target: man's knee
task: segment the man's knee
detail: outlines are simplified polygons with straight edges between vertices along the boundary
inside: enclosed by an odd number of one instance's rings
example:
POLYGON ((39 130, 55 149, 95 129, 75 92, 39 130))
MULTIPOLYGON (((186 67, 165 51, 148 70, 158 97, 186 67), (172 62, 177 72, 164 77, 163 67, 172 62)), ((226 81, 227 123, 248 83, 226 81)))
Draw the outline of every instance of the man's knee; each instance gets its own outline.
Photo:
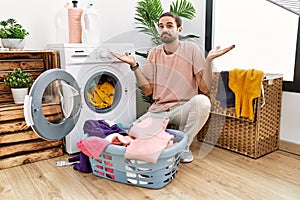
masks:
POLYGON ((193 97, 194 102, 198 109, 203 113, 209 113, 211 108, 211 104, 210 100, 207 96, 200 94, 201 95, 197 95, 193 97))

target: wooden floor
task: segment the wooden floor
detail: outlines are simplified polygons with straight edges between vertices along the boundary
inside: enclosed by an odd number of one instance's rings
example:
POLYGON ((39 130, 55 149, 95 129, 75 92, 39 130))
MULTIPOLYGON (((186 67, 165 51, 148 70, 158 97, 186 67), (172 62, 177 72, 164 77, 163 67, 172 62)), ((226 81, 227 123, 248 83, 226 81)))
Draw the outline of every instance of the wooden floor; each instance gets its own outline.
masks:
POLYGON ((180 168, 175 178, 171 183, 161 189, 150 189, 132 186, 107 180, 102 178, 97 177, 92 174, 87 174, 76 171, 70 166, 66 167, 56 167, 56 161, 61 160, 67 160, 68 154, 61 157, 37 162, 7 169, 0 170, 0 199, 7 200, 15 199, 19 200, 23 199, 27 200, 58 199, 86 199, 90 200, 97 199, 108 199, 112 200, 133 199, 153 199, 157 200, 162 199, 182 200, 223 199, 248 199, 263 200, 268 199, 277 200, 288 199, 286 200, 300 199, 300 156, 284 152, 279 150, 269 154, 256 160, 218 148, 204 145, 196 141, 191 145, 196 160, 189 164, 180 164, 180 168))

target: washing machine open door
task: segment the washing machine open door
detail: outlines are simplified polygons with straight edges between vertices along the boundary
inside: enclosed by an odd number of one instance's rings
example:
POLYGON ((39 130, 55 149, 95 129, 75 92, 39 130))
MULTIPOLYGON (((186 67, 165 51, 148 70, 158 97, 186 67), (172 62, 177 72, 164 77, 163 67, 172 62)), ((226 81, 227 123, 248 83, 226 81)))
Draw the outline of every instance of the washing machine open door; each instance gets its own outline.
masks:
POLYGON ((25 96, 24 109, 24 113, 26 124, 32 127, 35 133, 39 135, 42 138, 49 140, 57 140, 62 138, 69 134, 76 124, 79 117, 82 104, 81 99, 79 86, 75 79, 67 72, 61 69, 52 69, 44 72, 36 79, 30 90, 29 95, 25 96))

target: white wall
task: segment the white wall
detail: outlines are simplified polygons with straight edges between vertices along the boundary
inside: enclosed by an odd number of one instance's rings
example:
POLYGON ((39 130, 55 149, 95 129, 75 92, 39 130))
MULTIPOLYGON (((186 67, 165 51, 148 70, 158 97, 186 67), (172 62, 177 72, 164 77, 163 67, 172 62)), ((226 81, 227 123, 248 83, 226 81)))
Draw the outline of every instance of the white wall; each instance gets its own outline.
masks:
MULTIPOLYGON (((24 1, 16 0, 11 0, 7 1, 1 0, 0 15, 0 20, 5 20, 9 17, 15 18, 21 24, 31 33, 27 38, 25 49, 46 49, 47 43, 55 43, 56 40, 55 35, 54 17, 58 10, 62 8, 65 2, 64 0, 28 0, 24 1)), ((101 42, 109 41, 116 42, 134 42, 137 48, 149 47, 149 40, 144 34, 138 33, 135 29, 134 19, 135 7, 138 0, 122 1, 124 0, 110 0, 108 1, 94 0, 94 3, 101 17, 101 42)), ((284 92, 283 97, 281 127, 281 139, 293 142, 300 144, 300 136, 299 132, 300 128, 300 124, 297 120, 300 112, 300 107, 298 103, 300 100, 300 95, 295 93, 290 93, 284 92)), ((183 34, 193 33, 201 36, 201 40, 198 44, 203 45, 204 37, 205 7, 205 0, 190 0, 196 8, 197 16, 193 21, 184 21, 183 28, 183 34)), ((79 0, 79 8, 85 8, 90 1, 86 0, 79 0)), ((161 0, 166 11, 171 0, 161 0)))
POLYGON ((225 0, 221 1, 215 1, 214 20, 214 40, 215 44, 224 45, 235 43, 236 49, 228 55, 214 61, 220 70, 229 70, 235 68, 242 68, 247 69, 251 68, 260 69, 267 73, 278 73, 283 74, 283 79, 287 81, 293 81, 296 50, 297 33, 299 16, 267 1, 255 0, 225 0))
POLYGON ((299 119, 300 107, 299 103, 300 101, 300 93, 284 92, 283 93, 282 101, 281 116, 281 125, 280 139, 283 140, 295 143, 300 144, 300 123, 299 119))

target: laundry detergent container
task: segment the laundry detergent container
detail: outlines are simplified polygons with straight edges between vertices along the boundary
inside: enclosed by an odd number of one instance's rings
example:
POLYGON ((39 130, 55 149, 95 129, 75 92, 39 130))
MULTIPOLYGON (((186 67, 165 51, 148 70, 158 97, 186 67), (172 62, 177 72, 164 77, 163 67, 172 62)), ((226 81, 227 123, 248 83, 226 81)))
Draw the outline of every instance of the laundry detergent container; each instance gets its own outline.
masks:
MULTIPOLYGON (((173 145, 162 152, 156 163, 151 163, 135 159, 128 159, 124 157, 126 147, 112 144, 108 145, 101 155, 96 159, 90 157, 90 161, 92 169, 93 174, 100 177, 110 180, 127 184, 137 186, 148 188, 156 189, 161 188, 170 183, 177 173, 180 162, 180 158, 179 153, 186 148, 187 144, 187 135, 180 131, 171 129, 165 130, 170 134, 174 135, 173 145)), ((87 133, 85 136, 88 137, 87 133)))
POLYGON ((81 18, 82 36, 82 43, 100 43, 100 19, 99 15, 96 10, 95 6, 91 3, 90 3, 87 8, 83 13, 81 18))
POLYGON ((77 7, 77 5, 78 1, 72 1, 73 3, 73 7, 71 7, 69 3, 66 3, 64 7, 58 11, 55 17, 56 37, 56 42, 59 43, 81 43, 82 36, 81 19, 81 18, 83 11, 82 9, 77 7))

